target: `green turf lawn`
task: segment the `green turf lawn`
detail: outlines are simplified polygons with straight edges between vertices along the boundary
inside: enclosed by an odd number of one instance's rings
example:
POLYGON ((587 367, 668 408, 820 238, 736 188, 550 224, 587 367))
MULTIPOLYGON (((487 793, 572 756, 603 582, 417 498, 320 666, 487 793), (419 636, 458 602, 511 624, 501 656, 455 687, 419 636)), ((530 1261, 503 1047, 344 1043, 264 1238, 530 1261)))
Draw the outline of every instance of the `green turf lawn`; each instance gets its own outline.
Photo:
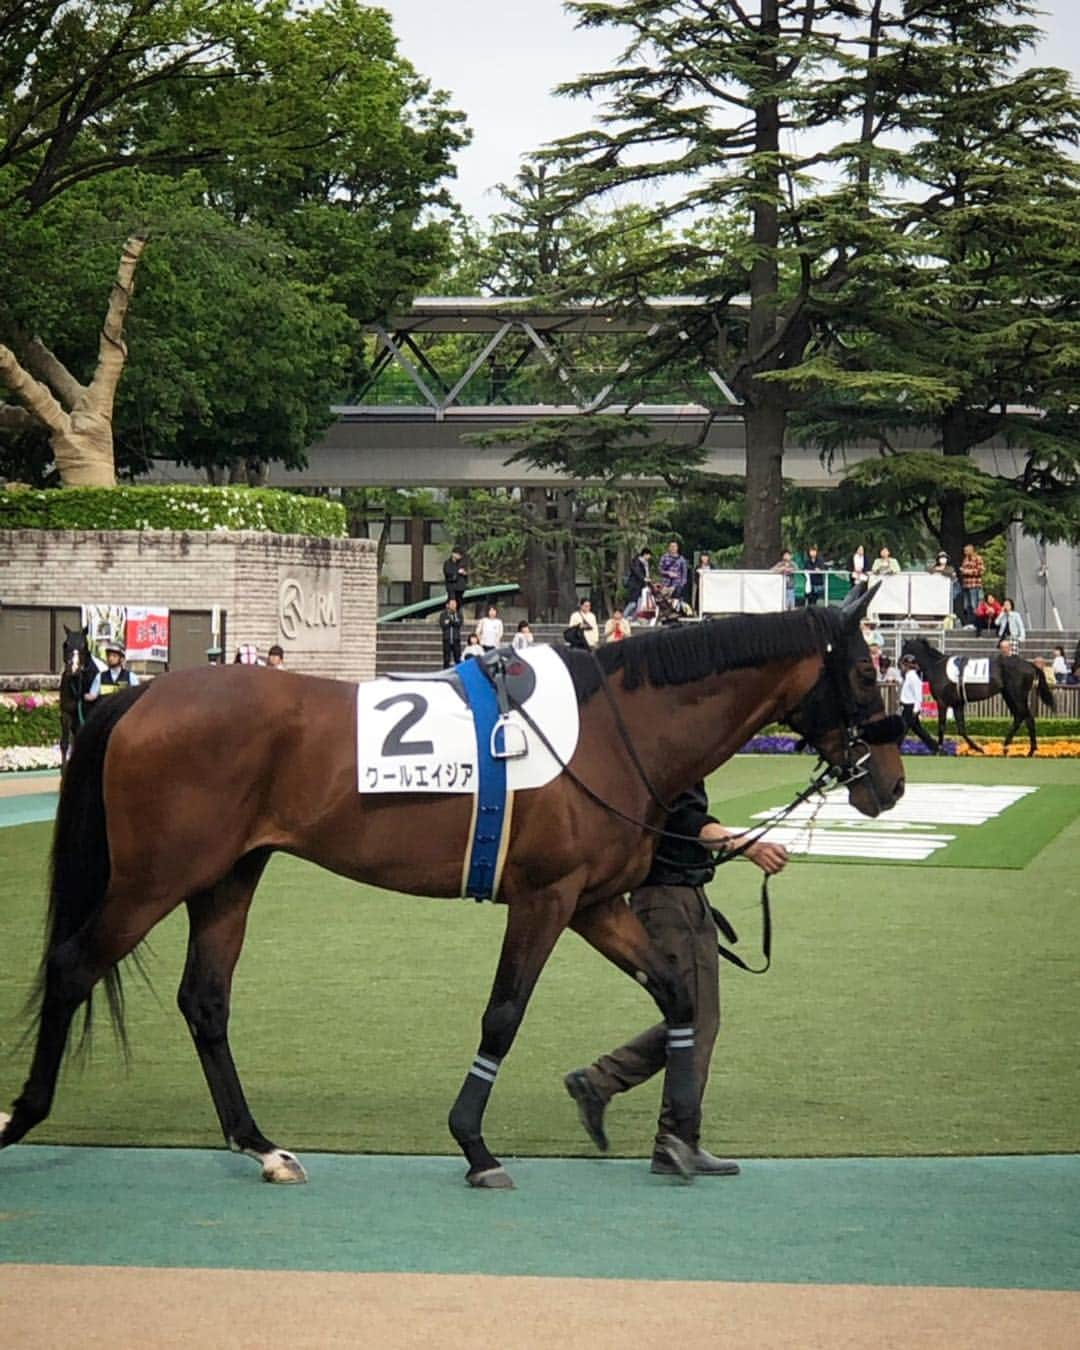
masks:
MULTIPOLYGON (((739 1156, 1080 1151, 1080 1059, 1075 1052, 1080 996, 1080 821, 1074 820, 1022 871, 793 863, 775 885, 775 968, 764 978, 724 973, 725 1017, 706 1104, 706 1143, 739 1156)), ((503 926, 501 909, 462 901, 421 901, 357 887, 291 859, 275 859, 260 889, 235 987, 233 1045, 257 1119, 269 1135, 291 1148, 381 1152, 451 1152, 445 1117, 474 1050, 503 926)), ((90 1066, 65 1070, 54 1116, 31 1137, 55 1143, 217 1144, 218 1126, 173 996, 182 961, 185 920, 176 914, 154 932, 151 967, 156 995, 129 979, 133 1068, 125 1071, 103 1027, 90 1066)), ((506 1155, 589 1153, 560 1076, 651 1021, 652 1003, 571 934, 565 936, 543 977, 486 1118, 489 1144, 506 1155)), ((43 868, 50 826, 29 825, 0 831, 0 1104, 16 1094, 27 1064, 17 1016, 36 962, 43 912, 43 868)), ((910 760, 912 778, 991 783, 1073 783, 1080 779, 1077 762, 910 760)), ((805 782, 808 761, 763 757, 736 760, 711 781, 716 805, 760 788, 805 782)), ((613 1152, 639 1155, 648 1149, 658 1091, 649 1085, 616 1101, 609 1112, 613 1152)), ((753 948, 758 939, 756 869, 739 862, 721 872, 711 891, 753 948)))

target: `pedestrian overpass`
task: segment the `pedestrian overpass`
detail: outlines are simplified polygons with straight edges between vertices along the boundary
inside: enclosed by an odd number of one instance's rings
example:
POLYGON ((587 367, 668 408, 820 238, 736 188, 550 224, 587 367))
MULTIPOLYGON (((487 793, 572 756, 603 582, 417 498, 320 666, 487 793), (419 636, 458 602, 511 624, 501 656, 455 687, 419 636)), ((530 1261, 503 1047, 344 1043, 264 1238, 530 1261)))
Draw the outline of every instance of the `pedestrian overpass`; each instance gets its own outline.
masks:
MULTIPOLYGON (((581 484, 558 470, 506 464, 514 445, 479 448, 466 442, 476 432, 513 431, 541 418, 627 412, 648 419, 658 440, 704 447, 706 471, 730 476, 744 473, 745 435, 738 400, 725 375, 748 303, 738 297, 729 305, 727 323, 717 321, 713 307, 692 296, 647 299, 635 313, 593 302, 544 303, 522 297, 419 297, 406 312, 367 329, 372 352, 368 377, 351 401, 333 408, 337 418, 321 439, 307 449, 308 467, 292 471, 273 465, 270 481, 280 487, 471 487, 523 485, 564 488, 581 484), (642 376, 652 363, 659 373, 642 376)), ((831 486, 854 461, 881 453, 877 442, 853 447, 827 470, 816 447, 789 443, 784 458, 784 477, 799 486, 831 486)), ((1018 474, 1019 457, 1003 443, 990 443, 975 456, 988 470, 1018 474)), ((897 437, 896 449, 931 449, 930 433, 897 437)), ((197 475, 170 464, 158 476, 179 482, 197 475)))

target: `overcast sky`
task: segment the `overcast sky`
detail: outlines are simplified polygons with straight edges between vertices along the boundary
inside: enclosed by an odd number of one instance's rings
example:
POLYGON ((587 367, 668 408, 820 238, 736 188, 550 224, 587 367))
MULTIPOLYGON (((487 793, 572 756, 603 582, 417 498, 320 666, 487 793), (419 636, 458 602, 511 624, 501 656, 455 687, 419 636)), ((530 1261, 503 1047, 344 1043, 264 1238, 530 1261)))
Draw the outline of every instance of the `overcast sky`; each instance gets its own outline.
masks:
MULTIPOLYGON (((434 86, 451 92, 453 106, 466 112, 474 141, 459 157, 455 195, 468 213, 482 219, 500 207, 495 184, 512 181, 523 156, 541 144, 582 129, 589 119, 589 104, 551 96, 552 87, 585 71, 609 68, 620 48, 622 36, 612 31, 577 32, 559 0, 375 0, 392 14, 402 52, 434 86)), ((1042 26, 1049 36, 1038 56, 1039 63, 1068 67, 1080 84, 1080 0, 1044 0, 1042 26)))

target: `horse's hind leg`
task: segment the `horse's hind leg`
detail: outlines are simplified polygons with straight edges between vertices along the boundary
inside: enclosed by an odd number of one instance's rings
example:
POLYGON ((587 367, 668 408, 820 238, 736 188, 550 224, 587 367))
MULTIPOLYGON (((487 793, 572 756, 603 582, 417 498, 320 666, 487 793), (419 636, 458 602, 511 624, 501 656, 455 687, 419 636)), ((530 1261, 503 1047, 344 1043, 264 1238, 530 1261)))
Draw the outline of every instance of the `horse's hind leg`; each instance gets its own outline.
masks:
POLYGON ((230 874, 214 887, 187 899, 190 927, 187 960, 178 993, 178 1005, 189 1026, 228 1147, 259 1160, 264 1180, 281 1183, 306 1181, 305 1171, 294 1155, 276 1146, 259 1131, 247 1103, 227 1039, 232 975, 243 944, 249 907, 268 855, 255 853, 241 860, 230 874))
MULTIPOLYGON (((1003 742, 1003 752, 1007 755, 1009 747, 1021 725, 1026 725, 1029 737, 1029 758, 1036 753, 1036 732, 1034 718, 1031 712, 1029 703, 1020 704, 1006 693, 1003 688, 1002 694, 1013 720, 1003 742)), ((1029 691, 1024 691, 1026 696, 1029 691)))
MULTIPOLYGON (((173 908, 173 900, 134 900, 124 891, 112 887, 104 908, 81 929, 49 955, 45 967, 35 1049, 29 1074, 20 1095, 15 1101, 10 1118, 0 1113, 0 1148, 14 1144, 49 1114, 73 1019, 98 982, 136 948, 153 926, 173 908)), ((111 991, 118 1007, 123 1008, 118 991, 111 991)))

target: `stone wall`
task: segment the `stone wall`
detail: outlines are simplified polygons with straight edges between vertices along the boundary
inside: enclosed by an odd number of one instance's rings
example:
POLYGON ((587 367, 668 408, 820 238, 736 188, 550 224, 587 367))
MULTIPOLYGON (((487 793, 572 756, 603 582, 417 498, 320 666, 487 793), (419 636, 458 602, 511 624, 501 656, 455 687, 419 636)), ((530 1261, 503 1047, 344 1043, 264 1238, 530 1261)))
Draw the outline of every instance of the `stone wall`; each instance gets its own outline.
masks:
POLYGON ((166 605, 173 610, 202 610, 218 606, 227 613, 228 660, 239 642, 256 642, 262 656, 275 641, 284 647, 289 670, 355 680, 374 676, 377 591, 376 544, 366 539, 332 539, 253 532, 147 531, 0 531, 0 602, 10 606, 77 606, 81 604, 166 605))

